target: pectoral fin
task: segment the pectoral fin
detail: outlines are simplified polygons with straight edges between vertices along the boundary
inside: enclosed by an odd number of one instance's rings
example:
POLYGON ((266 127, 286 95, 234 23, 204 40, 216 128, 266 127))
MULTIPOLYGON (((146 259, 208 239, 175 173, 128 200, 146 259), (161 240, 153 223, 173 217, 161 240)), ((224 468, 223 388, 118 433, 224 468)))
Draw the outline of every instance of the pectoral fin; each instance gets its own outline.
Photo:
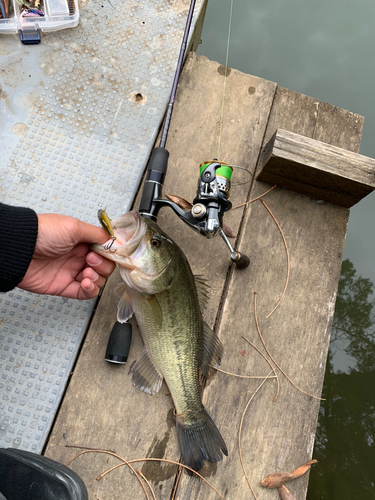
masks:
POLYGON ((126 290, 126 286, 124 282, 121 282, 117 284, 114 290, 116 297, 120 299, 122 297, 126 290))
POLYGON ((123 323, 125 323, 133 314, 133 310, 129 294, 126 291, 122 296, 118 304, 117 317, 118 322, 123 323))
POLYGON ((139 359, 130 370, 129 374, 130 374, 133 385, 142 391, 152 395, 156 394, 160 389, 163 381, 163 377, 159 373, 154 366, 151 360, 147 351, 146 347, 144 347, 140 358, 139 359))
POLYGON ((223 347, 222 343, 215 332, 203 321, 203 345, 201 354, 200 365, 200 370, 203 376, 207 379, 211 377, 215 373, 215 369, 212 367, 219 367, 223 353, 223 347))
POLYGON ((155 321, 158 327, 162 327, 163 318, 163 314, 159 303, 155 295, 149 295, 147 296, 146 297, 146 301, 152 312, 155 321))

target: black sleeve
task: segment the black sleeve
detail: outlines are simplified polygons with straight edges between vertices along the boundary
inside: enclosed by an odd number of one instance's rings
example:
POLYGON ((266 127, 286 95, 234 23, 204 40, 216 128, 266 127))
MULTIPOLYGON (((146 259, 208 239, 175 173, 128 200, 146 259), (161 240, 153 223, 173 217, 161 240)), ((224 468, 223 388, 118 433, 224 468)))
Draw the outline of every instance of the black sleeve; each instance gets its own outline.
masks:
POLYGON ((0 203, 0 292, 6 292, 17 286, 22 280, 30 264, 34 251, 37 237, 38 227, 38 219, 36 213, 32 210, 28 208, 18 207, 14 207, 0 203))

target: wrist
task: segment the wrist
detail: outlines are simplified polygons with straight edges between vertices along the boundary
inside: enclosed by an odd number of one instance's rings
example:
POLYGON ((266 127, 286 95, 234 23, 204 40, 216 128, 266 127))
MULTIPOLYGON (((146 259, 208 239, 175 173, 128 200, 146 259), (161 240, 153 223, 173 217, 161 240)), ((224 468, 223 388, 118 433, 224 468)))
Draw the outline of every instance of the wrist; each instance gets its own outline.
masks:
POLYGON ((1 221, 0 230, 0 240, 6 243, 1 246, 0 253, 0 291, 5 292, 10 290, 17 286, 22 280, 30 264, 35 248, 38 231, 38 219, 36 214, 32 209, 21 207, 16 207, 0 204, 1 221))

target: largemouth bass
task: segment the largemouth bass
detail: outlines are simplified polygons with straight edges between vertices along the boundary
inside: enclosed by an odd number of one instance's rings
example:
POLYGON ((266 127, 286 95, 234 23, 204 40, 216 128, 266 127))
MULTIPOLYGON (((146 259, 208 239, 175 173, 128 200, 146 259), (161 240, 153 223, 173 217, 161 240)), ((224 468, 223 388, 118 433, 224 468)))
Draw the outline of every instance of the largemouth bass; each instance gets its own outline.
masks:
POLYGON ((217 336, 202 319, 202 311, 208 299, 208 287, 202 278, 194 277, 183 251, 153 221, 143 218, 134 210, 113 221, 111 238, 105 245, 92 245, 96 252, 118 263, 123 282, 123 293, 118 306, 118 321, 125 323, 134 313, 145 344, 140 358, 131 369, 130 373, 133 384, 146 393, 157 394, 165 378, 175 406, 177 434, 184 464, 197 471, 202 467, 205 461, 217 461, 222 459, 222 453, 228 454, 223 438, 201 402, 199 382, 200 375, 207 378, 215 371, 212 367, 220 364, 223 348, 217 336))

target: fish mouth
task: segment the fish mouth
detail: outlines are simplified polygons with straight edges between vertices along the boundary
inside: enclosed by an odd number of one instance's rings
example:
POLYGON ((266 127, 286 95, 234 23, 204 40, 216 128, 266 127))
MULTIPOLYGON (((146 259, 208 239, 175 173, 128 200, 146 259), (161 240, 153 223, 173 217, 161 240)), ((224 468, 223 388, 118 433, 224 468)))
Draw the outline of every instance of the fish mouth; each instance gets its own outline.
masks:
POLYGON ((120 217, 113 222, 114 235, 117 241, 117 244, 120 245, 126 249, 129 249, 129 254, 127 251, 127 255, 131 255, 138 246, 146 231, 146 225, 137 211, 132 211, 120 217))
POLYGON ((90 246, 94 251, 114 261, 128 257, 136 250, 145 234, 147 226, 137 211, 130 211, 112 222, 111 231, 113 233, 108 241, 103 244, 94 244, 90 246))

